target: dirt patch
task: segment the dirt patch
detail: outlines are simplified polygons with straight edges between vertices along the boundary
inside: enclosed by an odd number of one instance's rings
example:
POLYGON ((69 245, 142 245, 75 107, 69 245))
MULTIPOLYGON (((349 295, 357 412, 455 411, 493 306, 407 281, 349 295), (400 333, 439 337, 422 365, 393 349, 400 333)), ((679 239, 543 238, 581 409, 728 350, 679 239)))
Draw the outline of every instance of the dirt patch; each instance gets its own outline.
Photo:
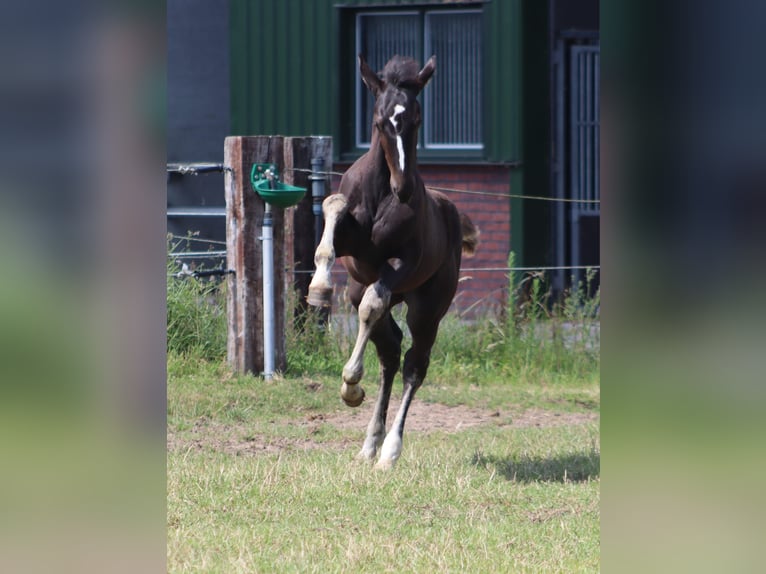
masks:
MULTIPOLYGON (((406 430, 412 432, 444 431, 453 432, 462 429, 487 424, 500 422, 500 412, 477 409, 460 406, 450 407, 436 403, 426 403, 419 401, 413 401, 409 410, 406 423, 406 430)), ((326 417, 325 422, 341 429, 365 429, 372 415, 374 406, 373 401, 369 401, 357 409, 347 409, 326 417)), ((392 398, 389 407, 389 424, 393 419, 399 407, 399 402, 392 398)))
POLYGON ((583 424, 599 420, 599 414, 594 412, 564 413, 548 411, 541 409, 530 409, 512 417, 512 427, 551 427, 583 424))
MULTIPOLYGON (((355 442, 351 438, 335 441, 315 441, 310 438, 293 438, 273 436, 263 433, 253 432, 252 427, 243 424, 237 425, 227 425, 215 423, 210 423, 205 425, 196 426, 190 431, 178 432, 168 429, 167 434, 167 450, 171 452, 190 450, 210 450, 237 455, 254 455, 294 451, 310 450, 315 448, 334 449, 342 449, 355 442)), ((296 422, 299 426, 304 423, 296 422)))
MULTIPOLYGON (((452 407, 436 403, 419 402, 412 402, 407 418, 406 431, 425 432, 438 431, 457 432, 463 429, 483 425, 522 427, 545 427, 580 424, 598 419, 597 413, 564 413, 552 412, 539 409, 531 409, 519 414, 460 406, 452 407)), ((373 403, 369 402, 358 409, 350 409, 326 416, 324 421, 340 429, 365 429, 373 411, 373 403)), ((389 408, 389 419, 392 420, 399 406, 399 402, 392 398, 389 408)))
MULTIPOLYGON (((274 453, 295 450, 308 450, 317 448, 342 450, 361 442, 368 422, 372 415, 373 405, 371 401, 356 409, 347 409, 330 414, 316 413, 307 415, 303 420, 282 421, 289 424, 306 428, 308 438, 293 438, 270 436, 244 424, 223 424, 212 421, 204 417, 198 420, 190 430, 182 432, 175 432, 169 429, 167 435, 167 447, 169 451, 208 449, 238 455, 252 455, 274 453), (334 441, 314 440, 310 437, 318 432, 325 423, 338 429, 357 431, 356 436, 334 441)), ((407 415, 406 432, 459 432, 464 429, 485 425, 514 428, 547 427, 584 424, 598 420, 599 414, 594 412, 564 413, 533 409, 518 413, 472 408, 461 406, 451 407, 436 403, 413 402, 407 415)), ((389 409, 389 422, 394 418, 399 402, 392 399, 389 409)))

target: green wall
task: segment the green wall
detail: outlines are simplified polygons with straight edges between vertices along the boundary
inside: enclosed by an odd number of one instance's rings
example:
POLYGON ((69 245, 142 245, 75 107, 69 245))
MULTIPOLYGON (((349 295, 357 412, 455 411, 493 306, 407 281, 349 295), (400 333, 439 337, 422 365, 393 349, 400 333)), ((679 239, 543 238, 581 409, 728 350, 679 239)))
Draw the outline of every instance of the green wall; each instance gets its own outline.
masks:
MULTIPOLYGON (((377 7, 456 3, 371 0, 231 0, 230 12, 231 48, 231 125, 233 134, 332 135, 335 160, 340 160, 346 147, 343 137, 349 133, 349 122, 353 122, 349 90, 341 87, 356 67, 352 32, 342 30, 341 22, 352 23, 353 9, 373 5, 377 7)), ((513 164, 509 185, 513 194, 548 195, 549 120, 548 51, 548 2, 540 0, 492 0, 480 3, 484 12, 484 148, 482 156, 470 161, 513 164)), ((512 200, 512 245, 520 265, 546 262, 549 253, 548 208, 539 202, 512 200)))
MULTIPOLYGON (((514 193, 521 193, 532 196, 550 196, 551 127, 550 122, 550 62, 548 2, 531 0, 523 3, 522 11, 523 32, 519 34, 522 45, 520 51, 524 56, 520 64, 522 72, 521 102, 523 107, 522 125, 519 130, 524 169, 516 176, 520 181, 513 185, 514 193)), ((549 263, 552 256, 551 247, 551 202, 530 200, 517 200, 512 203, 512 245, 522 265, 539 265, 549 263)))
POLYGON ((337 113, 337 97, 335 10, 331 0, 284 0, 262 1, 232 0, 230 6, 231 48, 231 123, 233 134, 277 134, 290 136, 311 135, 334 135, 337 113))
MULTIPOLYGON (((349 108, 346 94, 340 93, 340 69, 345 74, 354 69, 356 55, 340 25, 344 14, 352 14, 355 7, 391 5, 426 4, 430 2, 375 1, 287 0, 261 1, 231 0, 231 125, 234 134, 331 135, 338 139, 349 108)), ((511 162, 520 159, 520 143, 521 27, 519 19, 521 0, 496 0, 483 4, 485 27, 485 151, 483 160, 493 162, 511 162)), ((342 145, 335 145, 335 154, 342 153, 342 145)))
POLYGON ((521 99, 522 77, 522 42, 521 0, 492 1, 484 5, 485 38, 484 57, 485 102, 484 125, 486 160, 493 162, 516 162, 521 160, 522 103, 521 99))

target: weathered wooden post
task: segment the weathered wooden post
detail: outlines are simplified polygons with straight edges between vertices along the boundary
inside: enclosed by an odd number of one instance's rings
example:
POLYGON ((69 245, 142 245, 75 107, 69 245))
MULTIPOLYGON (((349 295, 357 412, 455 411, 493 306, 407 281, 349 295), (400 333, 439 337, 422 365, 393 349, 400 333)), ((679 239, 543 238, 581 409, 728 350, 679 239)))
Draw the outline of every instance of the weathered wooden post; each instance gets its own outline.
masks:
MULTIPOLYGON (((227 278, 227 306, 228 328, 227 356, 229 365, 236 373, 262 373, 264 366, 263 333, 262 252, 260 238, 265 203, 253 190, 250 181, 250 173, 253 163, 273 163, 279 167, 284 164, 282 136, 231 136, 224 140, 224 164, 228 169, 225 180, 227 255, 227 267, 235 271, 227 278)), ((275 370, 284 370, 286 366, 284 338, 285 326, 285 282, 277 279, 274 283, 275 314, 275 370)), ((283 209, 273 208, 274 268, 280 279, 285 267, 284 230, 283 209)))
MULTIPOLYGON (((267 136, 232 136, 225 139, 224 147, 227 254, 227 267, 235 272, 227 277, 227 308, 228 330, 227 355, 229 365, 235 372, 261 374, 264 368, 263 256, 260 234, 266 204, 251 187, 250 174, 254 163, 274 164, 285 183, 310 189, 311 159, 323 157, 326 172, 332 167, 332 138, 325 136, 297 137, 267 136)), ((285 305, 287 289, 298 289, 297 305, 304 309, 313 263, 315 229, 311 194, 307 193, 297 206, 288 208, 272 207, 273 229, 274 304, 274 369, 282 372, 286 367, 285 332, 286 312, 285 305), (291 269, 306 271, 287 277, 285 271, 291 269)), ((327 195, 331 191, 329 176, 325 182, 327 195)))
MULTIPOLYGON (((300 318, 307 308, 306 299, 314 265, 313 259, 315 250, 316 223, 312 195, 309 191, 296 206, 287 210, 285 217, 288 266, 294 269, 293 288, 297 293, 295 317, 300 318)), ((285 182, 312 190, 312 182, 311 178, 312 160, 322 158, 324 172, 331 171, 333 150, 331 136, 310 136, 308 137, 287 137, 284 142, 285 182)), ((325 197, 331 193, 331 179, 328 174, 323 181, 325 197)))

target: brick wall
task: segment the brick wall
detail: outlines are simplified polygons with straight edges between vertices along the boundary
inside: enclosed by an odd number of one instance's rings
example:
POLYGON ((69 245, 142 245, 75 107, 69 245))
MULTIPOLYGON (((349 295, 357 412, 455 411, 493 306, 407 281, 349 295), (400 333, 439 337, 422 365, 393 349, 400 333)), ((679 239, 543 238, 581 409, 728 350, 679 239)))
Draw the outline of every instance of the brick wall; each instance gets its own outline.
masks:
MULTIPOLYGON (((506 300, 507 274, 501 271, 471 271, 477 268, 506 268, 510 246, 510 198, 504 197, 445 192, 461 211, 468 215, 480 231, 480 242, 476 255, 471 258, 463 258, 459 285, 454 304, 461 311, 471 308, 475 311, 494 310, 506 300)), ((451 189, 505 194, 509 194, 510 176, 509 168, 501 166, 473 165, 426 165, 419 168, 426 185, 451 189)))
MULTIPOLYGON (((471 310, 471 314, 484 311, 496 311, 506 300, 507 274, 502 271, 478 271, 472 269, 505 268, 510 248, 510 199, 506 197, 497 197, 445 191, 446 195, 455 203, 459 210, 467 214, 480 230, 480 242, 476 255, 471 258, 463 258, 460 280, 453 307, 461 311, 471 310)), ((426 186, 452 189, 506 194, 510 192, 510 172, 508 167, 487 165, 422 165, 418 166, 426 186)), ((340 263, 336 263, 336 271, 333 275, 336 287, 336 295, 342 294, 345 283, 345 274, 340 263)), ((348 168, 348 164, 334 164, 333 171, 343 172, 348 168)), ((333 180, 333 191, 337 191, 341 179, 336 176, 333 180)))

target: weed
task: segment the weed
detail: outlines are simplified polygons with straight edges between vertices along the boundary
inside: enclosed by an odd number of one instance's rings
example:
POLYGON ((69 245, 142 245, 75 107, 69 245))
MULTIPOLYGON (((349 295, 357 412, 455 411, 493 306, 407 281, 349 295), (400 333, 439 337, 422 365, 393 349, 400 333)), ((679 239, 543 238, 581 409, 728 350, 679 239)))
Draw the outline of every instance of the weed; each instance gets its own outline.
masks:
MULTIPOLYGON (((598 369, 599 338, 598 317, 600 298, 598 289, 593 297, 587 297, 594 273, 586 274, 586 281, 569 290, 561 301, 553 303, 544 279, 540 274, 531 274, 521 279, 512 271, 509 275, 508 306, 502 313, 487 313, 467 319, 454 310, 443 319, 432 353, 429 378, 450 378, 456 375, 469 382, 480 382, 488 377, 508 379, 559 379, 592 373, 598 369)), ((167 345, 170 352, 215 361, 226 356, 225 283, 174 276, 179 266, 171 262, 168 266, 167 317, 167 345)), ((338 375, 350 354, 356 335, 356 313, 345 297, 329 319, 312 307, 296 311, 294 295, 287 304, 287 316, 296 318, 287 322, 286 343, 288 375, 338 375)), ((403 349, 409 348, 410 340, 405 320, 405 309, 399 306, 392 313, 405 334, 403 349)), ((374 345, 369 345, 364 367, 368 373, 378 371, 374 345)), ((512 254, 508 264, 514 264, 512 254)))
POLYGON ((224 357, 226 352, 226 341, 225 284, 218 281, 197 279, 193 277, 178 277, 179 265, 175 262, 169 262, 167 268, 168 272, 167 285, 167 348, 169 352, 215 361, 224 357))

